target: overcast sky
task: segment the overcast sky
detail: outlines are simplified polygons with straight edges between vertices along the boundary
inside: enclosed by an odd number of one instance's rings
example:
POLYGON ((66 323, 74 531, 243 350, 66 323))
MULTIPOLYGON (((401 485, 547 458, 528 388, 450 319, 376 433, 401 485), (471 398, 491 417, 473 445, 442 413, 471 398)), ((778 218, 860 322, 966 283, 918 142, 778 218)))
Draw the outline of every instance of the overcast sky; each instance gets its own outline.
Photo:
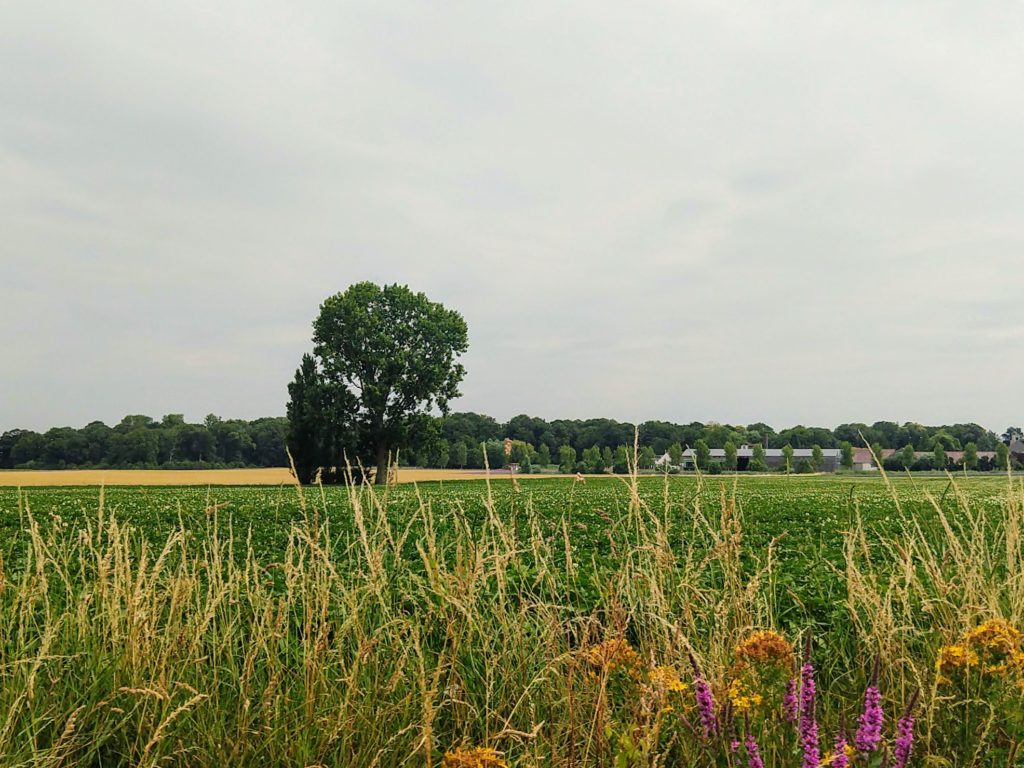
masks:
POLYGON ((252 417, 283 414, 287 389, 322 299, 358 280, 405 283, 464 313, 470 328, 468 372, 456 409, 511 415, 821 424, 858 420, 975 421, 996 429, 1024 421, 1024 97, 1024 6, 1016 3, 710 2, 298 2, 36 2, 17 0, 0 4, 0 428, 73 425, 135 413, 252 417))

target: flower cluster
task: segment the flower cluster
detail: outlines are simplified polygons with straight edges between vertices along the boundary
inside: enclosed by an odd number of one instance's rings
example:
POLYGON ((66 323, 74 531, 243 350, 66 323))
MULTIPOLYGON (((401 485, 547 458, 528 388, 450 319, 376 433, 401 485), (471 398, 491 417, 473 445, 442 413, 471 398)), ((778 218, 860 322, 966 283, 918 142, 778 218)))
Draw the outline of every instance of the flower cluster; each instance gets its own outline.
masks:
POLYGON ((748 768, 764 768, 764 763, 759 750, 758 744, 750 732, 748 726, 748 733, 745 742, 745 747, 748 759, 748 768))
POLYGON ((747 663, 772 664, 788 669, 792 663, 794 650, 792 644, 778 633, 770 630, 761 630, 753 633, 738 644, 735 650, 735 655, 738 661, 747 663))
POLYGON ((800 709, 799 714, 799 729, 803 755, 803 768, 817 768, 820 764, 820 751, 818 727, 816 716, 816 688, 814 667, 810 661, 809 652, 801 670, 800 709))
POLYGON ((690 660, 694 675, 693 683, 696 704, 701 724, 703 728, 705 737, 710 737, 718 734, 718 722, 713 694, 709 683, 704 678, 695 657, 690 653, 690 660))
MULTIPOLYGON (((719 675, 706 675, 691 652, 692 679, 684 680, 676 666, 646 664, 624 639, 612 639, 583 648, 578 657, 591 669, 590 675, 624 669, 631 678, 624 687, 615 687, 611 701, 625 703, 622 734, 622 755, 635 756, 641 748, 636 738, 651 739, 651 743, 675 743, 688 732, 700 742, 700 748, 710 756, 719 753, 737 768, 764 768, 761 747, 767 747, 765 754, 777 754, 781 744, 785 752, 799 754, 801 768, 850 768, 885 765, 908 768, 913 747, 915 723, 914 710, 919 694, 915 692, 894 727, 887 725, 879 683, 880 662, 877 658, 863 697, 863 707, 853 733, 846 729, 845 719, 838 729, 826 735, 819 726, 817 676, 809 634, 801 662, 796 662, 793 646, 777 633, 763 630, 750 634, 736 645, 734 658, 721 683, 719 675), (664 718, 665 713, 674 711, 678 714, 664 718)), ((964 641, 962 653, 946 653, 945 666, 974 664, 971 654, 1018 652, 1021 638, 1005 626, 989 624, 974 631, 964 641)), ((443 768, 499 768, 500 764, 449 763, 443 768)))
POLYGON ((848 744, 844 737, 840 736, 836 739, 834 750, 826 754, 822 761, 821 765, 833 768, 848 768, 856 755, 856 751, 852 745, 848 744))
POLYGON ((1018 684, 1024 689, 1024 652, 1021 647, 1024 637, 1020 631, 1002 618, 988 620, 964 634, 959 642, 946 645, 941 648, 936 659, 936 669, 940 674, 939 683, 950 683, 952 676, 976 669, 984 676, 1004 678, 1012 673, 1016 674, 1018 684))
POLYGON ((689 690, 689 686, 686 682, 682 681, 676 669, 670 666, 655 666, 649 671, 648 676, 649 681, 656 690, 667 693, 684 693, 689 690))
POLYGON ((859 751, 867 753, 876 751, 881 743, 884 714, 881 702, 881 696, 877 686, 873 685, 866 690, 864 700, 864 708, 859 720, 859 727, 855 737, 855 746, 859 751))
POLYGON ((735 712, 740 713, 749 713, 751 709, 760 706, 763 701, 763 696, 759 693, 750 690, 748 686, 743 680, 736 678, 731 681, 728 690, 728 696, 735 712))
POLYGON ((909 760, 913 741, 914 716, 909 712, 899 720, 897 727, 897 733, 894 750, 895 761, 894 762, 895 768, 905 768, 909 760))
POLYGON ((993 619, 984 622, 966 634, 965 639, 967 645, 994 653, 1009 654, 1020 649, 1022 633, 1003 619, 993 619))
POLYGON ((640 657, 625 639, 618 638, 608 640, 589 646, 582 651, 581 658, 595 672, 609 672, 621 670, 633 677, 638 677, 644 665, 640 657))
POLYGON ((937 670, 948 674, 955 672, 978 666, 980 659, 978 653, 962 643, 944 645, 940 650, 936 663, 937 670))
POLYGON ((466 750, 459 748, 445 754, 442 761, 442 768, 508 768, 508 763, 494 750, 490 748, 475 747, 466 750))
POLYGON ((854 741, 857 750, 864 753, 869 753, 877 751, 881 742, 884 722, 884 714, 881 695, 878 684, 879 661, 876 659, 870 682, 865 692, 863 707, 854 741))
MULTIPOLYGON (((777 632, 770 630, 757 630, 748 635, 737 644, 734 651, 734 662, 730 671, 731 678, 725 692, 733 711, 738 714, 750 714, 759 708, 763 713, 778 705, 784 682, 789 678, 794 662, 793 645, 777 632)), ((795 683, 792 687, 795 693, 795 683)))
POLYGON ((789 722, 794 723, 798 722, 799 710, 799 705, 797 695, 797 679, 794 677, 788 681, 782 703, 784 715, 789 722))

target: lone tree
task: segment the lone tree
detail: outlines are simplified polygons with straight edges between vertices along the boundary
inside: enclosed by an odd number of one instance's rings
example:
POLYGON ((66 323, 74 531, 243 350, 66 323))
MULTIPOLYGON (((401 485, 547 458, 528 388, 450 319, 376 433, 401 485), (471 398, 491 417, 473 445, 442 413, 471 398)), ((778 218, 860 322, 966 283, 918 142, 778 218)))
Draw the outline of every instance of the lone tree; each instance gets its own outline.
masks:
POLYGON ((727 441, 724 446, 725 462, 727 470, 736 471, 738 467, 737 450, 735 445, 731 441, 727 441))
POLYGON ((854 462, 854 450, 852 444, 846 440, 840 443, 841 455, 841 466, 846 469, 852 469, 854 462))
POLYGON ((824 462, 823 449, 818 445, 816 444, 812 446, 812 456, 810 464, 814 472, 818 472, 822 469, 824 462))
POLYGON ((701 470, 706 471, 709 467, 710 463, 711 451, 706 441, 702 439, 698 439, 695 444, 694 455, 695 468, 701 470))
POLYGON ((382 286, 363 281, 325 300, 313 325, 314 357, 312 363, 304 359, 291 392, 293 403, 289 405, 290 434, 289 447, 295 455, 317 450, 315 458, 296 455, 296 467, 302 466, 310 480, 308 466, 329 467, 343 462, 338 449, 352 450, 363 465, 376 467, 375 483, 385 484, 390 455, 416 438, 434 408, 447 415, 449 401, 457 397, 465 369, 456 359, 468 349, 467 326, 461 315, 400 284, 382 286), (303 396, 302 407, 295 403, 297 393, 303 396), (317 403, 327 404, 317 410, 317 403))

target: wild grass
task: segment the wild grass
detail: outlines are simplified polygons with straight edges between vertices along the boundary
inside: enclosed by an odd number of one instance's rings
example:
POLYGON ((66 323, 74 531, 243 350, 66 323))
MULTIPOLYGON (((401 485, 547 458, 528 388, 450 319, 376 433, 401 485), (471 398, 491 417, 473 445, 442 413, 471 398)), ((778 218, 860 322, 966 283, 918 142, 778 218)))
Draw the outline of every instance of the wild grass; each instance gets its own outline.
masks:
MULTIPOLYGON (((29 505, 21 510, 25 557, 15 566, 0 562, 0 766, 237 765, 436 766, 455 748, 492 747, 510 766, 712 765, 710 753, 674 712, 656 702, 646 678, 649 667, 670 667, 688 681, 691 653, 721 701, 735 671, 735 646, 755 629, 784 628, 778 606, 801 597, 780 575, 775 539, 753 550, 744 544, 744 509, 727 483, 680 504, 651 502, 633 477, 626 480, 627 504, 606 518, 607 556, 577 546, 570 503, 552 525, 549 511, 536 509, 526 484, 511 497, 487 492, 482 519, 455 503, 439 509, 428 494, 396 516, 389 489, 349 488, 342 531, 323 488, 295 488, 302 513, 273 559, 253 546, 251 530, 240 538, 225 510, 211 502, 202 525, 180 523, 162 541, 154 542, 107 509, 102 493, 93 518, 80 525, 38 521, 29 505), (609 639, 636 649, 635 673, 629 681, 588 660, 587 650, 609 639)), ((882 659, 882 688, 888 711, 897 711, 920 689, 918 757, 920 765, 1011 765, 1023 734, 1014 715, 1022 701, 1007 680, 957 687, 940 681, 935 665, 940 650, 986 619, 1001 617, 1020 627, 1024 614, 1022 543, 1024 488, 1008 480, 997 504, 978 509, 956 485, 941 499, 929 494, 934 514, 927 522, 898 510, 898 533, 878 536, 853 506, 839 563, 821 576, 839 585, 832 626, 817 626, 813 653, 819 666, 823 736, 855 720, 874 657, 882 659)), ((800 765, 782 737, 764 749, 768 766, 800 765)), ((782 728, 775 713, 763 713, 764 728, 782 728)))

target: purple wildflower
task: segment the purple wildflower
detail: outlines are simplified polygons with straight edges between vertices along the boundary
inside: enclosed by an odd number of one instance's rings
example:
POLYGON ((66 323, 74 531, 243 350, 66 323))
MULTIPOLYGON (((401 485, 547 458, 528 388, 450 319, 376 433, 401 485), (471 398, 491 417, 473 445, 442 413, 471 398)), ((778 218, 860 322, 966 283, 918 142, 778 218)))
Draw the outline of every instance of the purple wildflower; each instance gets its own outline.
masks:
POLYGON ((814 676, 814 667, 810 660, 810 635, 808 637, 805 653, 805 660, 801 670, 800 709, 799 731, 803 750, 803 768, 819 768, 820 762, 820 749, 815 711, 816 697, 816 686, 814 676))
POLYGON ((919 693, 915 691, 903 715, 897 723, 897 734, 894 746, 894 768, 905 768, 909 760, 913 743, 913 735, 915 720, 912 711, 919 693))
POLYGON ((796 723, 798 719, 798 711, 799 707, 797 695, 797 679, 794 677, 788 681, 782 703, 784 715, 789 722, 796 723))
POLYGON ((803 768, 818 768, 820 764, 820 751, 818 735, 818 727, 815 715, 815 706, 816 690, 813 665, 809 662, 803 665, 801 672, 800 720, 799 728, 803 752, 803 768))
POLYGON ((831 763, 831 768, 848 768, 849 762, 849 757, 847 754, 847 742, 845 737, 841 734, 836 738, 834 756, 831 763))
POLYGON ((764 768, 764 763, 759 751, 759 748, 753 735, 748 731, 745 744, 748 760, 748 768, 764 768))
POLYGON ((695 697, 701 723, 707 736, 718 735, 718 725, 712 692, 709 684, 702 676, 695 658, 690 653, 690 659, 694 672, 694 683, 695 697))
POLYGON ((703 725, 705 731, 705 735, 710 736, 717 733, 717 716, 716 718, 713 696, 709 684, 701 677, 697 677, 694 681, 696 700, 699 712, 701 724, 703 725))
POLYGON ((730 752, 735 753, 739 751, 740 745, 740 741, 735 738, 732 739, 730 746, 730 752))
POLYGON ((748 768, 765 768, 763 760, 760 754, 759 748, 750 727, 749 714, 745 715, 745 730, 746 734, 745 745, 748 761, 748 768))
POLYGON ((881 702, 881 695, 877 685, 878 671, 878 660, 876 659, 871 681, 865 692, 863 711, 859 719, 859 726, 854 740, 854 744, 857 750, 864 753, 869 753, 877 750, 881 741, 884 719, 884 714, 881 702))

